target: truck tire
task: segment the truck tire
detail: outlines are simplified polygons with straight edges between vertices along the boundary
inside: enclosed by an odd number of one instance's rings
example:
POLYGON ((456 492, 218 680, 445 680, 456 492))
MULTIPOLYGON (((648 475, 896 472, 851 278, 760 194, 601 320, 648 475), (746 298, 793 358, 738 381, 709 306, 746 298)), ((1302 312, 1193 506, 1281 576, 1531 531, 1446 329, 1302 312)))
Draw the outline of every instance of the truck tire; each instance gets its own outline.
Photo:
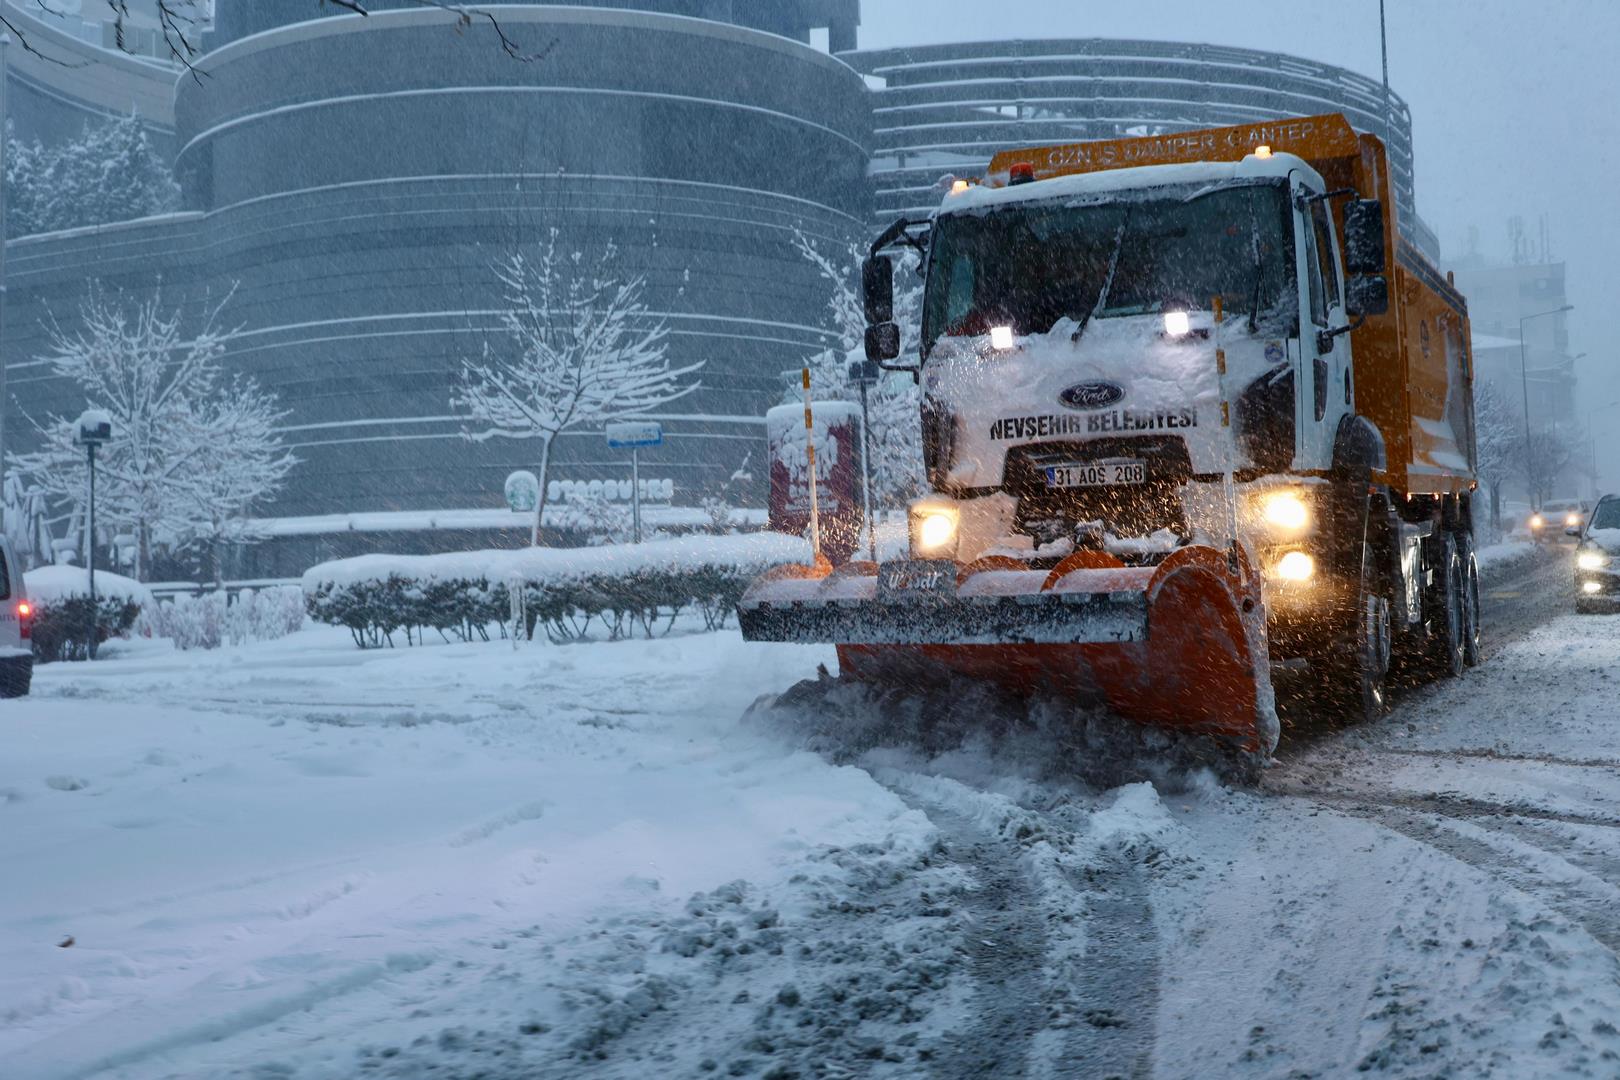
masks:
POLYGON ((1442 553, 1436 572, 1437 578, 1434 589, 1435 611, 1429 627, 1430 637, 1427 660, 1432 674, 1440 678, 1460 677, 1466 666, 1466 576, 1456 532, 1444 533, 1442 553))
POLYGON ((1471 533, 1463 533, 1461 550, 1463 578, 1464 626, 1463 644, 1465 664, 1469 667, 1476 667, 1483 661, 1479 569, 1471 533))
POLYGON ((1391 655, 1391 608, 1389 594, 1378 571, 1370 545, 1363 544, 1361 582, 1356 603, 1356 623, 1350 632, 1347 652, 1339 657, 1330 675, 1330 699, 1335 719, 1346 723, 1373 721, 1383 716, 1388 710, 1388 683, 1391 655))

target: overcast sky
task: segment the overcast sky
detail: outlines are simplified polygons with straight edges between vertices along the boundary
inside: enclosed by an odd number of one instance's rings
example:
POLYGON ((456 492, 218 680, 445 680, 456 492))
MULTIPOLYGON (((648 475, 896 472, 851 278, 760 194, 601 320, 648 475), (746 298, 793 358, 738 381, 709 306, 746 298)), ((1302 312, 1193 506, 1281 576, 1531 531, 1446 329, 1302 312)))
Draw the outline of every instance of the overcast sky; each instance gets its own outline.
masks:
MULTIPOLYGON (((1482 252, 1507 257, 1507 218, 1520 214, 1533 238, 1540 214, 1548 213, 1554 258, 1567 260, 1572 353, 1583 353, 1578 408, 1600 407, 1620 398, 1620 380, 1608 325, 1620 305, 1620 100, 1620 0, 1387 0, 1391 86, 1412 107, 1418 212, 1436 229, 1447 256, 1465 249, 1468 226, 1478 225, 1482 252)), ((1286 52, 1347 67, 1376 79, 1380 76, 1378 0, 1340 0, 1330 3, 1271 0, 1140 0, 1105 3, 1064 0, 862 0, 862 47, 1011 38, 1118 37, 1194 41, 1286 52)), ((1596 417, 1601 471, 1609 487, 1620 486, 1620 407, 1596 417)))

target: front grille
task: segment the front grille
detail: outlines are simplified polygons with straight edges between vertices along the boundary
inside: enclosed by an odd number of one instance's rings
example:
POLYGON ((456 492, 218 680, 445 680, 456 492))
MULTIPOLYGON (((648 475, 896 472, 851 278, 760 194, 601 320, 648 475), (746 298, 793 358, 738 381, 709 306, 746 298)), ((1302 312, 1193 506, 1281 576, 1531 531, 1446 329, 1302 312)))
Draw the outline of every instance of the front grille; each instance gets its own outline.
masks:
POLYGON ((1102 520, 1114 536, 1139 538, 1166 527, 1184 537, 1189 533, 1181 507, 1180 490, 1194 475, 1185 442, 1175 435, 1094 440, 1083 442, 1054 442, 1013 448, 1007 455, 1002 489, 1019 499, 1014 528, 1036 538, 1051 534, 1053 522, 1079 523, 1102 520), (1140 485, 1070 488, 1048 488, 1044 470, 1049 465, 1106 461, 1113 459, 1136 459, 1145 462, 1146 482, 1140 485))

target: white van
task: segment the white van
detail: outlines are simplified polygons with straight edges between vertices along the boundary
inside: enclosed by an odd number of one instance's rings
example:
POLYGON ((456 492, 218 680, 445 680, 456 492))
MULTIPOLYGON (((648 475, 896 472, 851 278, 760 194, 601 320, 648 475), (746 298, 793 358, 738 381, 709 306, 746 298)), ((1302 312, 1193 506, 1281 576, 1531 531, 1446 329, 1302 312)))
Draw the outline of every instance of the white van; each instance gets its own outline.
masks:
POLYGON ((0 535, 0 697, 20 697, 29 693, 33 666, 31 634, 34 611, 28 599, 22 571, 9 540, 0 535))

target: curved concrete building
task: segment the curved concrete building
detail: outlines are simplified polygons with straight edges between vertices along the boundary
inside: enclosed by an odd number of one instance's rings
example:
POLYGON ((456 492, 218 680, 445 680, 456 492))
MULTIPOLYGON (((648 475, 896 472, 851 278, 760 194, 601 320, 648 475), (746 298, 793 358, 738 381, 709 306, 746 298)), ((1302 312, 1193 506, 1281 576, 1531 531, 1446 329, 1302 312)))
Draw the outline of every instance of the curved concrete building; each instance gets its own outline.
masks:
POLYGON ((996 150, 1032 145, 1155 134, 1286 117, 1342 111, 1356 129, 1387 135, 1404 233, 1437 260, 1439 243, 1414 212, 1411 116, 1404 101, 1391 93, 1386 114, 1382 84, 1347 69, 1283 54, 1212 45, 1112 39, 1052 39, 963 43, 851 52, 841 57, 882 84, 874 90, 874 208, 883 225, 897 216, 924 214, 938 202, 937 180, 945 173, 978 174, 996 150))
MULTIPOLYGON (((12 243, 11 353, 39 351, 46 302, 59 313, 87 274, 138 292, 162 283, 167 302, 201 306, 234 286, 226 318, 240 328, 227 362, 276 392, 289 412, 284 434, 301 461, 271 516, 500 507, 506 474, 536 464, 535 440, 469 441, 450 403, 463 358, 502 344, 495 260, 558 229, 562 251, 591 254, 614 242, 624 274, 646 279, 645 302, 668 325, 671 364, 702 362, 702 388, 666 411, 664 447, 642 452, 642 476, 673 480, 676 502, 691 506, 744 470, 756 479, 726 492, 735 501, 763 505, 763 416, 785 390, 783 375, 833 339, 826 325, 827 286, 793 245, 796 230, 824 245, 844 245, 866 231, 869 109, 863 79, 840 60, 783 37, 717 22, 639 11, 533 6, 500 10, 508 34, 547 41, 544 61, 517 63, 477 26, 458 36, 449 13, 421 8, 317 19, 238 38, 198 62, 206 77, 178 85, 176 166, 188 212, 168 218, 12 243)), ((599 430, 564 436, 553 451, 552 479, 620 478, 629 474, 626 454, 608 449, 599 430)), ((12 368, 12 391, 32 413, 68 408, 72 393, 41 369, 12 368)))

